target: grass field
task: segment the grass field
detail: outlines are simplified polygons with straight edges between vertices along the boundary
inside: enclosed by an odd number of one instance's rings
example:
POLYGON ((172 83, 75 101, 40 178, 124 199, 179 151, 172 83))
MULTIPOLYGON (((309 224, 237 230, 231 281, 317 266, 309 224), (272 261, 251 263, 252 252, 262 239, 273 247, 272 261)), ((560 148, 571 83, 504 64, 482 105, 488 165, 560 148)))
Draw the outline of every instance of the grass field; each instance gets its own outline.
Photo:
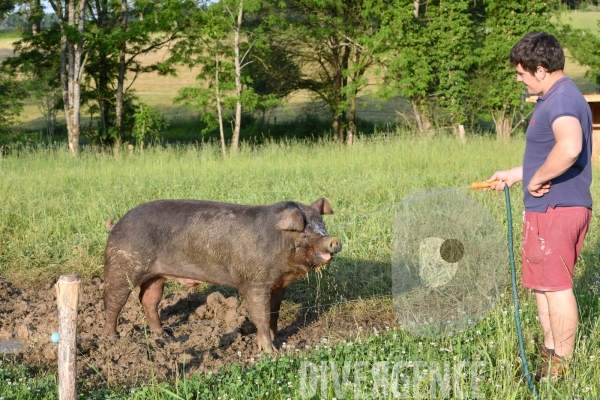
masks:
MULTIPOLYGON (((285 297, 301 296, 342 303, 325 312, 355 318, 377 318, 378 310, 390 308, 393 206, 412 190, 425 187, 454 188, 487 178, 493 171, 520 163, 524 143, 521 137, 506 142, 484 137, 469 137, 465 145, 453 137, 416 138, 409 135, 389 135, 359 140, 352 150, 333 142, 268 144, 253 148, 245 147, 239 156, 222 159, 217 148, 192 146, 149 149, 116 155, 89 150, 75 159, 63 149, 33 149, 5 156, 0 162, 0 276, 13 282, 35 282, 74 272, 86 279, 102 275, 102 252, 106 238, 103 221, 110 215, 120 216, 139 203, 161 198, 193 198, 261 205, 289 198, 307 203, 326 196, 336 213, 327 218, 328 229, 340 238, 345 248, 332 266, 325 270, 319 285, 312 280, 293 283, 285 297), (361 301, 345 304, 349 298, 361 301)), ((415 337, 400 329, 390 329, 333 346, 323 343, 310 351, 263 358, 248 368, 233 364, 216 373, 185 377, 173 382, 147 382, 142 385, 85 388, 83 398, 144 399, 297 399, 313 392, 301 386, 302 371, 325 360, 341 367, 346 363, 365 362, 364 376, 350 375, 347 396, 354 397, 359 387, 370 392, 373 386, 371 367, 378 361, 403 365, 409 375, 417 362, 426 370, 435 364, 480 363, 481 369, 461 376, 451 390, 473 393, 471 377, 477 374, 477 387, 483 398, 531 399, 521 374, 510 290, 507 286, 500 302, 485 320, 463 334, 436 340, 415 337)), ((598 326, 598 266, 600 235, 593 227, 584 247, 575 279, 581 322, 572 379, 537 385, 544 399, 592 399, 600 397, 600 369, 596 361, 600 356, 600 330, 598 326)), ((28 370, 6 357, 0 366, 0 397, 27 399, 56 398, 54 373, 28 370)), ((527 355, 532 365, 539 362, 536 349, 542 335, 535 321, 535 306, 529 291, 520 290, 520 305, 527 355)), ((470 195, 486 207, 506 234, 504 194, 467 191, 470 195)), ((517 186, 512 191, 516 254, 520 254, 521 191, 517 186)), ((332 383, 321 392, 321 385, 310 398, 343 398, 332 383)), ((421 379, 407 390, 427 393, 432 376, 424 371, 421 379)), ((505 256, 499 254, 498 271, 509 271, 505 256)), ((412 379, 402 375, 399 390, 412 379)), ((600 190, 593 185, 594 200, 598 201, 600 190)), ((372 398, 395 398, 390 392, 372 398)), ((331 383, 336 379, 329 370, 326 375, 331 383)), ((331 326, 331 335, 336 337, 336 326, 331 326)), ((599 224, 595 215, 592 227, 599 224)))

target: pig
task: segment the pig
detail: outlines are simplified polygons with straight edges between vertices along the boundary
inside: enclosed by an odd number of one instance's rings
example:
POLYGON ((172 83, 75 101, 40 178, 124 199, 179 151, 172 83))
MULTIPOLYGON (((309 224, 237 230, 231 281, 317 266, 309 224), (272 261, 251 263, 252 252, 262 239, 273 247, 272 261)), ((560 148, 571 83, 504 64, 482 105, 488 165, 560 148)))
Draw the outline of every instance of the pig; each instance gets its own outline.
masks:
POLYGON ((280 306, 287 286, 292 282, 326 266, 342 248, 339 238, 329 236, 321 215, 334 214, 326 198, 320 198, 309 206, 298 202, 284 201, 269 205, 243 205, 197 200, 160 200, 142 204, 130 210, 113 226, 113 216, 105 222, 109 233, 104 256, 104 275, 105 285, 104 302, 106 317, 104 335, 116 337, 117 319, 133 288, 140 287, 139 298, 145 313, 149 329, 154 332, 164 332, 157 312, 166 279, 173 279, 192 287, 205 283, 234 287, 246 301, 250 319, 257 327, 257 341, 260 350, 269 353, 276 351, 273 343, 277 330, 280 306))

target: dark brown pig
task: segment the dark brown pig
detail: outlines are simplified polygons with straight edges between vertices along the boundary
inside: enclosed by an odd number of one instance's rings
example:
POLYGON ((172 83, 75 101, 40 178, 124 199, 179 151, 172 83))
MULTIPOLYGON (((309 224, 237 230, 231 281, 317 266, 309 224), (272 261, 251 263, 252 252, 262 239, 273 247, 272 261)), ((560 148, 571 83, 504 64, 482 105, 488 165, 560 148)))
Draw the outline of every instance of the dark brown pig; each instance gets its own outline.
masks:
POLYGON ((113 227, 111 218, 105 223, 110 232, 105 251, 105 287, 104 302, 106 313, 105 335, 115 336, 118 316, 134 286, 140 288, 140 299, 151 331, 163 331, 157 309, 162 296, 166 279, 174 279, 185 285, 195 286, 201 283, 208 283, 235 287, 246 300, 251 321, 256 325, 258 344, 266 353, 274 351, 273 340, 276 333, 280 307, 286 287, 292 282, 329 263, 333 255, 342 249, 339 239, 328 235, 321 215, 333 213, 328 200, 321 198, 309 206, 296 202, 287 201, 265 206, 251 206, 192 200, 161 200, 139 205, 128 212, 113 227))

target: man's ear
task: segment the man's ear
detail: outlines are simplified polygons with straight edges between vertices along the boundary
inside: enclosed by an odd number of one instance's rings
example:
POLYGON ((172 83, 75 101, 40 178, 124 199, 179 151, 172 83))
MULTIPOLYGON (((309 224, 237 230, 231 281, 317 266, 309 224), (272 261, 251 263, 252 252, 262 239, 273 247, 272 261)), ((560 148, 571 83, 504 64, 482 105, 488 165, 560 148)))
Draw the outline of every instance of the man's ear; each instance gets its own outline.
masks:
POLYGON ((282 230, 303 232, 304 228, 304 218, 302 214, 298 209, 292 208, 293 209, 288 209, 283 212, 279 221, 276 225, 276 228, 282 230))
POLYGON ((537 79, 543 80, 545 77, 547 73, 547 69, 541 66, 537 66, 536 68, 535 75, 537 79))
POLYGON ((333 214, 333 211, 328 201, 324 198, 320 198, 311 204, 311 207, 316 210, 322 215, 327 214, 333 214))

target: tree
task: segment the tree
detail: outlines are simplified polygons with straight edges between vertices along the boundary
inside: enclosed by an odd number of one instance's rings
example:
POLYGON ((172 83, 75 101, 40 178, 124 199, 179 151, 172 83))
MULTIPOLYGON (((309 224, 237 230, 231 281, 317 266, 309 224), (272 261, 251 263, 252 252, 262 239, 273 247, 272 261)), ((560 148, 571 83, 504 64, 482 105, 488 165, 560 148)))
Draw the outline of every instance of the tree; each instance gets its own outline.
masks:
POLYGON ((401 0, 395 8, 388 39, 391 48, 384 56, 387 69, 383 77, 380 94, 384 97, 401 95, 410 101, 419 131, 424 133, 436 124, 440 126, 460 124, 466 119, 464 104, 468 94, 470 73, 475 60, 472 52, 474 47, 474 23, 472 13, 472 2, 467 0, 449 1, 432 1, 420 6, 411 1, 401 0))
POLYGON ((509 138, 512 134, 524 121, 526 116, 523 112, 523 86, 517 83, 514 68, 510 64, 508 59, 512 46, 527 33, 538 30, 554 31, 550 21, 548 3, 541 0, 488 0, 484 2, 486 9, 486 18, 480 31, 478 40, 479 46, 476 50, 478 64, 475 73, 478 79, 473 82, 479 90, 473 92, 472 101, 481 103, 493 122, 499 138, 509 138))
POLYGON ((346 0, 342 1, 298 0, 289 0, 279 14, 280 34, 288 44, 287 49, 304 74, 299 83, 299 88, 312 92, 316 99, 320 99, 331 112, 333 122, 332 126, 334 137, 339 140, 348 139, 350 145, 355 132, 356 97, 368 84, 365 74, 367 70, 374 62, 375 56, 385 48, 386 44, 381 33, 390 3, 383 0, 346 0))
MULTIPOLYGON (((54 0, 52 4, 59 17, 51 26, 37 34, 29 31, 16 45, 17 55, 6 62, 16 71, 35 75, 37 80, 45 76, 60 77, 67 123, 70 148, 77 149, 79 141, 81 108, 87 104, 91 119, 90 126, 84 132, 93 142, 110 143, 130 133, 134 123, 131 113, 125 115, 126 108, 133 112, 134 95, 130 88, 140 74, 159 70, 160 64, 143 65, 140 61, 141 56, 158 50, 177 38, 187 21, 187 15, 194 6, 191 1, 165 0, 158 1, 140 0, 130 3, 119 0, 99 0, 92 2, 71 2, 61 3, 54 0), (72 13, 67 8, 76 6, 77 13, 72 13), (97 127, 93 117, 97 112, 97 127), (81 15, 85 15, 85 27, 81 15)), ((169 68, 162 68, 163 72, 169 72, 169 68)), ((53 83, 50 79, 42 84, 53 83)))
POLYGON ((23 105, 22 100, 28 95, 23 84, 4 72, 0 70, 0 134, 9 130, 9 128, 15 117, 19 115, 23 105))
POLYGON ((28 19, 28 23, 30 27, 32 35, 36 35, 40 33, 42 28, 41 27, 42 21, 45 15, 43 7, 40 0, 28 0, 27 4, 29 8, 28 19))
MULTIPOLYGON (((89 61, 86 68, 89 88, 94 88, 93 96, 98 104, 98 111, 100 115, 99 138, 101 142, 115 140, 120 141, 123 134, 133 126, 128 126, 133 120, 129 117, 126 125, 124 115, 127 99, 134 100, 130 88, 140 74, 157 71, 161 68, 160 62, 143 66, 140 60, 143 56, 157 51, 178 39, 187 22, 187 16, 195 5, 190 1, 164 0, 160 1, 138 0, 131 2, 123 0, 103 0, 91 3, 88 7, 89 20, 88 29, 90 38, 89 61)), ((173 71, 163 66, 162 73, 168 73, 173 71)))
POLYGON ((245 29, 248 14, 256 18, 261 6, 260 0, 229 0, 202 6, 186 34, 186 39, 181 41, 174 46, 173 57, 168 61, 172 64, 182 63, 192 68, 200 68, 197 78, 201 83, 202 87, 192 87, 181 89, 176 101, 204 111, 201 115, 207 124, 206 132, 218 125, 220 132, 222 153, 226 155, 226 150, 223 119, 227 110, 234 110, 232 119, 233 133, 230 147, 233 154, 238 151, 241 126, 242 110, 251 111, 261 107, 262 98, 255 93, 251 85, 252 79, 247 75, 248 66, 253 62, 250 58, 256 44, 264 39, 259 30, 252 31, 245 29))
POLYGON ((13 10, 15 6, 15 2, 11 0, 0 0, 0 20, 4 18, 6 14, 13 10))
POLYGON ((559 26, 559 35, 561 42, 568 50, 570 54, 578 64, 589 67, 585 74, 586 77, 592 80, 595 84, 600 86, 600 38, 588 30, 579 29, 575 29, 571 26, 567 24, 559 26))
MULTIPOLYGON (((280 105, 295 92, 299 90, 302 73, 300 66, 296 64, 287 49, 287 44, 280 42, 281 38, 274 35, 267 35, 266 41, 262 43, 262 48, 257 52, 253 52, 250 56, 251 63, 247 65, 246 70, 248 83, 258 98, 256 110, 260 112, 264 123, 265 115, 268 111, 280 105)), ((255 44, 255 49, 261 45, 255 44)))
POLYGON ((43 30, 38 34, 34 35, 30 33, 25 39, 18 41, 14 44, 14 51, 17 56, 7 58, 3 63, 3 67, 22 77, 22 83, 30 94, 37 100, 37 104, 46 121, 46 136, 52 136, 55 131, 58 108, 63 107, 60 80, 60 69, 55 67, 60 65, 60 29, 58 25, 54 25, 49 29, 43 30))
POLYGON ((61 22, 60 71, 62 93, 68 132, 68 145, 72 154, 79 153, 80 123, 81 90, 83 70, 86 60, 86 55, 84 51, 85 0, 65 0, 61 2, 54 0, 48 0, 61 22))
POLYGON ((228 54, 224 53, 227 48, 223 43, 227 37, 228 27, 226 21, 222 16, 222 12, 218 7, 206 5, 199 6, 199 10, 192 15, 193 19, 185 35, 185 39, 176 44, 173 49, 172 56, 168 61, 171 65, 181 63, 191 68, 200 67, 200 71, 196 78, 199 82, 206 82, 206 87, 189 87, 181 89, 176 97, 175 102, 183 103, 192 108, 201 110, 201 117, 206 124, 205 133, 218 126, 220 135, 222 155, 226 156, 226 146, 223 122, 223 92, 229 89, 227 80, 221 80, 222 74, 231 72, 231 63, 223 63, 223 59, 227 59, 228 54), (216 110, 216 116, 212 110, 216 110))

